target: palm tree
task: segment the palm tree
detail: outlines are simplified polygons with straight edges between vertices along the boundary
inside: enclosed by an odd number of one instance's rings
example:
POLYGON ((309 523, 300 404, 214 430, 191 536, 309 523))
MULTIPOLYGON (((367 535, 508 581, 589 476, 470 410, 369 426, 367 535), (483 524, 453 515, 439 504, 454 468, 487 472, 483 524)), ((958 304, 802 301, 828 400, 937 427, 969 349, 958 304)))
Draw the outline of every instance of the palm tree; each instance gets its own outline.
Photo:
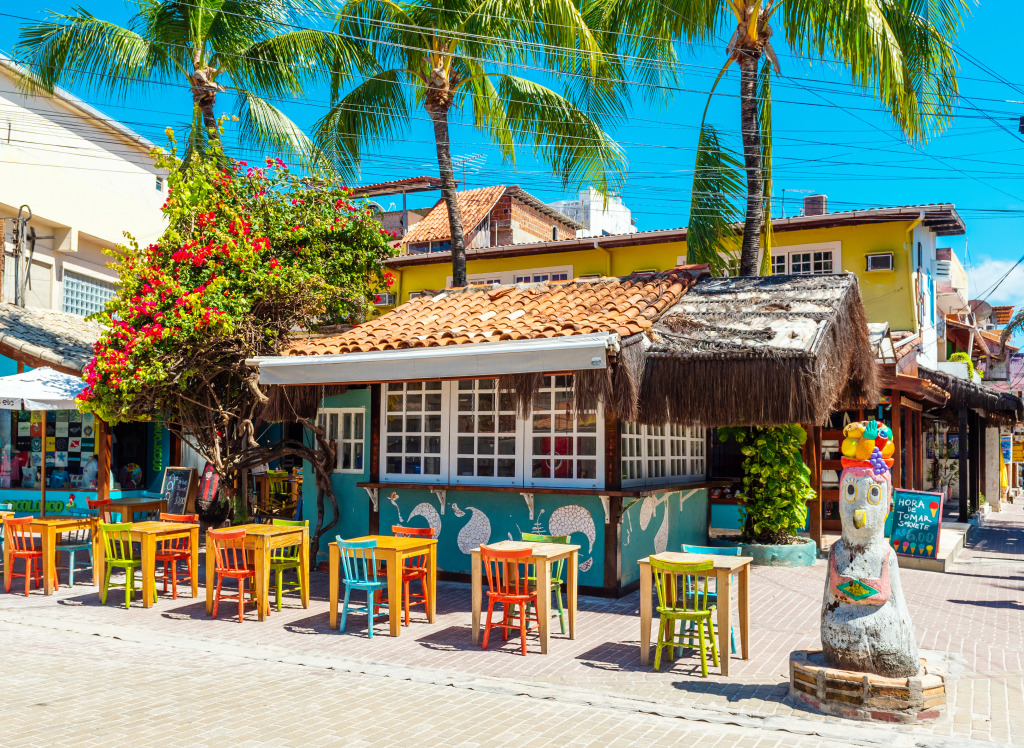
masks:
POLYGON ((718 130, 707 122, 707 106, 702 117, 694 175, 688 247, 690 262, 708 262, 721 272, 731 269, 722 255, 735 248, 734 220, 744 216, 738 271, 742 275, 758 275, 758 257, 763 233, 766 250, 762 266, 770 266, 771 120, 771 77, 781 71, 771 40, 776 27, 783 31, 785 41, 795 55, 823 62, 830 57, 846 67, 855 84, 880 101, 910 142, 919 143, 945 126, 958 94, 954 40, 968 10, 964 0, 659 0, 655 4, 634 0, 597 0, 592 23, 607 30, 621 52, 651 63, 675 64, 674 50, 652 44, 651 39, 674 39, 693 44, 715 43, 732 33, 725 49, 726 61, 708 95, 709 104, 719 81, 734 62, 739 69, 739 97, 742 161, 727 146, 718 130))
POLYGON ((465 112, 466 121, 484 133, 495 145, 507 163, 515 160, 517 145, 526 145, 560 177, 564 185, 588 182, 606 194, 618 186, 625 169, 624 153, 602 128, 602 121, 624 114, 620 67, 605 51, 572 0, 537 0, 527 3, 492 0, 356 0, 346 3, 338 17, 337 33, 344 39, 365 40, 378 65, 346 92, 336 84, 332 91, 333 107, 316 126, 314 140, 339 171, 351 173, 359 167, 361 153, 371 145, 391 142, 408 130, 417 110, 425 112, 432 125, 442 190, 449 217, 454 285, 466 284, 465 245, 452 164, 449 118, 453 112, 465 112), (546 77, 562 79, 564 95, 511 72, 521 66, 532 66, 546 77))
MULTIPOLYGON (((185 83, 190 90, 193 104, 186 160, 220 138, 216 108, 218 94, 234 94, 241 142, 313 165, 315 148, 301 129, 268 100, 273 97, 297 97, 312 80, 329 75, 328 64, 350 63, 359 56, 358 46, 329 33, 299 26, 299 22, 311 17, 319 7, 302 0, 134 0, 137 10, 125 28, 100 19, 79 7, 70 14, 49 12, 48 19, 24 25, 13 54, 33 74, 24 81, 25 87, 51 93, 56 85, 80 86, 119 97, 156 83, 185 83)), ((339 67, 332 73, 343 78, 346 72, 339 67)))

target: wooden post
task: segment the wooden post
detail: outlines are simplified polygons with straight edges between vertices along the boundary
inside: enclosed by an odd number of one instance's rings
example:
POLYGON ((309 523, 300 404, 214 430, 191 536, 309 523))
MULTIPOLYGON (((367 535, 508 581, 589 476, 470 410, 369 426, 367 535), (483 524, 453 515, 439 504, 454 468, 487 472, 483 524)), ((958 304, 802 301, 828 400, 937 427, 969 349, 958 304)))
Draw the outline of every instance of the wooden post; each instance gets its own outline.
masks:
POLYGON ((40 486, 41 490, 40 505, 40 516, 45 518, 46 512, 46 465, 47 443, 46 427, 47 425, 47 412, 44 408, 42 411, 42 456, 40 474, 40 486))
POLYGON ((891 393, 891 413, 893 440, 895 448, 894 461, 891 471, 892 483, 894 487, 903 487, 902 476, 902 461, 903 447, 902 438, 903 434, 902 423, 902 410, 900 404, 901 391, 893 389, 891 393))
POLYGON ((810 471, 810 484, 815 493, 815 499, 809 503, 809 534, 820 550, 822 546, 822 517, 823 505, 821 492, 822 488, 821 472, 822 460, 822 430, 820 426, 805 424, 803 427, 807 434, 807 439, 802 449, 802 458, 810 471))
POLYGON ((904 487, 913 489, 917 468, 917 445, 915 439, 915 433, 913 425, 913 418, 914 412, 912 408, 903 405, 901 401, 901 409, 903 413, 903 435, 905 460, 903 482, 904 487))
POLYGON ((917 469, 915 479, 915 489, 920 490, 924 490, 924 480, 923 476, 924 460, 924 441, 922 413, 919 411, 914 412, 914 424, 916 437, 915 442, 915 456, 917 469))
MULTIPOLYGON (((604 585, 605 593, 616 598, 621 590, 621 520, 622 496, 608 496, 608 517, 605 525, 604 560, 604 585)), ((606 412, 605 425, 605 487, 612 492, 621 489, 621 421, 609 408, 606 412)))
POLYGON ((975 502, 974 511, 980 510, 980 498, 987 484, 986 481, 987 472, 986 465, 987 458, 986 433, 987 429, 986 422, 981 416, 977 416, 977 420, 978 432, 976 440, 979 446, 978 453, 978 481, 979 487, 978 492, 975 496, 975 502))
MULTIPOLYGON (((370 388, 371 403, 370 408, 370 469, 369 473, 370 481, 376 483, 380 481, 380 453, 382 409, 382 384, 373 384, 370 388)), ((368 524, 368 534, 373 535, 379 534, 380 521, 379 514, 379 500, 376 510, 371 502, 369 509, 368 524)))
POLYGON ((968 428, 968 412, 966 406, 961 406, 958 415, 958 461, 959 483, 958 518, 959 523, 966 523, 969 517, 968 508, 968 465, 967 454, 968 440, 967 436, 968 428))
POLYGON ((95 432, 96 436, 95 442, 97 451, 98 470, 97 477, 97 500, 110 499, 111 440, 111 431, 109 425, 97 417, 95 420, 96 426, 95 432))

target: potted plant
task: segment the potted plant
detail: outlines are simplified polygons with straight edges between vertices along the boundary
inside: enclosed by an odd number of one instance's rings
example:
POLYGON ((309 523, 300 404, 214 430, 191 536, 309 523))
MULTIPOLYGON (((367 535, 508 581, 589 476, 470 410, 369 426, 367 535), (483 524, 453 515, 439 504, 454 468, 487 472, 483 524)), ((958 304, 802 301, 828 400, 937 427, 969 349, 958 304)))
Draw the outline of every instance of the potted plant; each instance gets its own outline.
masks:
POLYGON ((740 444, 743 457, 743 490, 736 495, 743 501, 741 509, 743 524, 739 542, 745 555, 753 557, 755 565, 798 566, 812 565, 817 557, 817 546, 813 540, 797 535, 805 528, 807 521, 807 503, 816 497, 809 481, 810 471, 801 459, 801 449, 808 435, 798 424, 769 427, 724 427, 719 429, 719 437, 723 442, 731 439, 740 444))

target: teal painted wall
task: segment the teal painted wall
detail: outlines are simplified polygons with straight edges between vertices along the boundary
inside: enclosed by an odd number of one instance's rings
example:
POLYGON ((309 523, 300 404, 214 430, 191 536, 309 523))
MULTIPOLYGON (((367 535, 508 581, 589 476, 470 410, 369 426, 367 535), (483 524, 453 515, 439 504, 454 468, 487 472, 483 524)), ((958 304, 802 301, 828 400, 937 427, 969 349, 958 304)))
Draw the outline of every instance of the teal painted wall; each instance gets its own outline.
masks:
MULTIPOLYGON (((639 559, 668 550, 677 552, 683 543, 705 545, 707 537, 707 511, 708 489, 684 489, 650 496, 637 500, 623 513, 622 526, 622 584, 626 585, 639 579, 639 559)), ((624 506, 628 505, 631 499, 624 499, 624 506)))

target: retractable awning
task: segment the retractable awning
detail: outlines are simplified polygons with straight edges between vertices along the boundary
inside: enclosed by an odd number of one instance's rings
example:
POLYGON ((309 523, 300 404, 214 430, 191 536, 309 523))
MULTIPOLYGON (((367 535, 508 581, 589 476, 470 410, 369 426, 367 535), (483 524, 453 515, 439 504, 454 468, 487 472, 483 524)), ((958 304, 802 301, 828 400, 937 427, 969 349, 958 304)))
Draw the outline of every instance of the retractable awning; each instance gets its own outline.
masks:
POLYGON ((485 378, 511 374, 596 370, 607 369, 609 352, 617 352, 619 337, 616 333, 598 333, 535 339, 336 354, 252 358, 245 363, 260 367, 260 383, 271 385, 350 384, 392 381, 419 381, 436 379, 485 378))

